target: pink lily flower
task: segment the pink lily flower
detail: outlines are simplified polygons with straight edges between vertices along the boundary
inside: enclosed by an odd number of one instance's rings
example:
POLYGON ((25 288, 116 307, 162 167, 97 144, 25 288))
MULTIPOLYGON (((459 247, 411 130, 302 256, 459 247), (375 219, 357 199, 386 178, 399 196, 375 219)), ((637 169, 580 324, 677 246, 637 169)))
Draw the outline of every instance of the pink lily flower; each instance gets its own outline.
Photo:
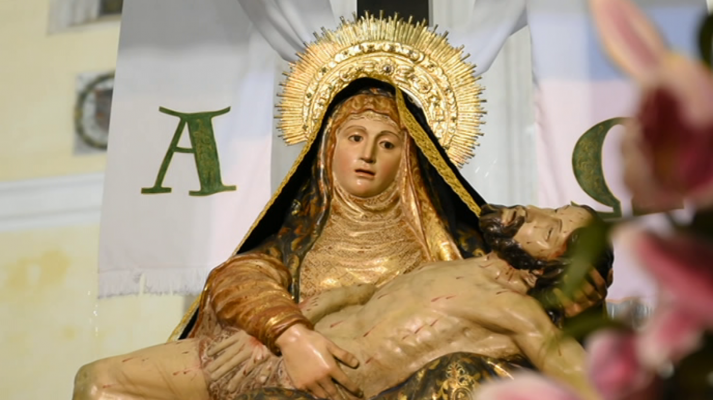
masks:
POLYGON ((638 358, 635 335, 623 332, 607 330, 595 333, 587 342, 588 359, 587 368, 592 382, 604 399, 622 399, 633 395, 651 383, 652 377, 642 366, 638 358))
POLYGON ((713 109, 713 74, 700 62, 685 58, 668 49, 655 27, 635 5, 627 0, 591 0, 592 10, 605 48, 617 65, 637 82, 643 90, 636 123, 629 127, 622 146, 625 170, 625 181, 639 203, 643 200, 652 211, 669 209, 681 204, 683 198, 689 199, 698 209, 713 206, 713 109))
MULTIPOLYGON (((611 58, 642 87, 642 97, 636 123, 628 129, 623 142, 625 181, 637 199, 648 199, 653 210, 671 208, 685 198, 700 210, 713 206, 713 98, 713 73, 701 63, 678 55, 667 48, 656 28, 630 0, 591 0, 592 11, 604 45, 611 58)), ((664 239, 653 234, 645 233, 638 235, 633 243, 642 263, 660 284, 663 298, 649 326, 635 341, 639 362, 651 371, 668 362, 675 362, 696 348, 703 330, 713 327, 713 312, 709 306, 713 301, 713 270, 710 266, 712 244, 690 236, 677 235, 664 239)))
POLYGON ((650 233, 642 233, 634 244, 640 259, 647 269, 660 284, 664 301, 658 307, 649 326, 640 339, 640 353, 642 362, 650 368, 660 367, 664 362, 676 362, 699 346, 701 337, 704 331, 713 327, 713 268, 710 261, 713 256, 713 245, 708 241, 688 235, 676 235, 665 239, 650 233))

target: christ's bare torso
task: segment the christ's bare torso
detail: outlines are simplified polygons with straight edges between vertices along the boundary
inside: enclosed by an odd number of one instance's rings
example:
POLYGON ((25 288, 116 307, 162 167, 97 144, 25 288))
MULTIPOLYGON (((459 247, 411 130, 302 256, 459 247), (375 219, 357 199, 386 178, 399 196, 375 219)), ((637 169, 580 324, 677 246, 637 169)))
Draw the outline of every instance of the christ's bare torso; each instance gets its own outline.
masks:
MULTIPOLYGON (((554 368, 553 373, 577 386, 582 382, 581 365, 583 350, 575 343, 567 343, 565 351, 559 348, 552 350, 551 340, 557 337, 557 332, 538 303, 526 294, 528 288, 522 276, 527 276, 492 255, 480 258, 431 264, 397 278, 377 291, 362 305, 348 306, 322 317, 316 324, 315 329, 361 360, 357 369, 343 368, 350 378, 361 387, 367 398, 398 384, 429 362, 450 353, 465 352, 498 358, 507 358, 517 355, 523 355, 545 372, 554 368)), ((335 302, 343 301, 343 288, 341 294, 326 292, 307 301, 303 306, 307 315, 321 307, 333 307, 335 302)), ((264 385, 290 387, 289 381, 278 364, 276 371, 264 385)), ((279 358, 275 357, 264 364, 279 363, 279 358)), ((245 388, 255 388, 255 382, 246 382, 245 388)))
POLYGON ((461 351, 497 357, 506 357, 521 353, 518 348, 509 337, 479 324, 459 311, 465 308, 490 308, 496 292, 507 290, 508 278, 504 276, 496 279, 493 275, 499 267, 484 260, 484 264, 463 261, 432 265, 398 278, 375 293, 373 297, 363 306, 351 306, 323 318, 315 328, 338 345, 351 352, 360 360, 361 366, 355 370, 345 369, 352 379, 360 385, 367 396, 375 394, 404 380, 428 362, 450 353, 461 351))

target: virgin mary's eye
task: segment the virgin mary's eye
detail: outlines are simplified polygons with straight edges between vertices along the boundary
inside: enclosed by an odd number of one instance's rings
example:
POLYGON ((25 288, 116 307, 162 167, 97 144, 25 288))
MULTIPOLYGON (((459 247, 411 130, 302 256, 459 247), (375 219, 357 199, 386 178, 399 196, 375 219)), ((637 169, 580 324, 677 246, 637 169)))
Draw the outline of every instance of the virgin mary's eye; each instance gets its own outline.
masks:
POLYGON ((360 142, 364 139, 363 138, 361 135, 353 134, 354 135, 350 135, 348 139, 351 141, 356 142, 360 142))
POLYGON ((396 146, 392 143, 388 141, 383 141, 382 143, 382 147, 384 147, 386 149, 394 149, 396 146))

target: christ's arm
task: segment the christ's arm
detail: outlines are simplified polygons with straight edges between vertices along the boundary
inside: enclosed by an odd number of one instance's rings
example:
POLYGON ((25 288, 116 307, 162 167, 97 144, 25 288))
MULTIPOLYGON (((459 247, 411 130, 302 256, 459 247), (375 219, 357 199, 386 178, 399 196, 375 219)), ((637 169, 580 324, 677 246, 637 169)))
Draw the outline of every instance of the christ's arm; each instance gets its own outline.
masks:
POLYGON ((510 336, 523 353, 538 370, 553 378, 570 385, 585 399, 600 399, 587 379, 584 369, 586 353, 579 343, 570 337, 564 336, 552 323, 539 303, 532 297, 512 291, 501 291, 494 295, 488 307, 471 307, 468 311, 468 316, 474 321, 496 332, 510 336))

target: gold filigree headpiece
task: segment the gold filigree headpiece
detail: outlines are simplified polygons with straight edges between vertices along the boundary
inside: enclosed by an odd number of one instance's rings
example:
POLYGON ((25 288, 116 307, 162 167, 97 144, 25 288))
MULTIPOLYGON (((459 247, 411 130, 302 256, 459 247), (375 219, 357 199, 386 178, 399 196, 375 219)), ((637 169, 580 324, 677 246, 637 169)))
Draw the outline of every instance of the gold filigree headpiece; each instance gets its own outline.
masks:
POLYGON ((473 150, 477 144, 483 112, 480 96, 482 89, 476 82, 473 65, 466 62, 461 48, 455 48, 448 43, 445 34, 437 34, 422 23, 415 24, 396 18, 380 19, 372 15, 349 22, 344 20, 335 31, 324 30, 314 43, 310 44, 297 62, 292 64, 281 94, 279 127, 287 144, 295 144, 307 140, 317 134, 326 111, 336 95, 356 79, 369 77, 393 84, 413 98, 425 113, 428 124, 451 160, 460 167, 474 155, 473 150))
POLYGON ((356 114, 361 114, 367 111, 371 111, 385 116, 392 120, 397 126, 400 125, 399 111, 394 96, 391 96, 374 88, 370 88, 359 92, 347 99, 335 109, 331 117, 331 123, 333 127, 338 127, 348 118, 356 114))

